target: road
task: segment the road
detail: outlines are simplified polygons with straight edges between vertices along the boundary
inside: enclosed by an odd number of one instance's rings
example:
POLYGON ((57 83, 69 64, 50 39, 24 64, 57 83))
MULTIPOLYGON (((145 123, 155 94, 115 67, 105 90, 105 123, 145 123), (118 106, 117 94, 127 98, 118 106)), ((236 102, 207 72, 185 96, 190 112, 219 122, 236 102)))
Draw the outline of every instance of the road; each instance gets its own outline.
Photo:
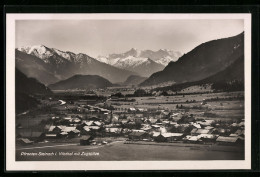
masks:
POLYGON ((62 103, 59 105, 63 105, 67 103, 66 102, 62 100, 60 100, 58 101, 62 103))

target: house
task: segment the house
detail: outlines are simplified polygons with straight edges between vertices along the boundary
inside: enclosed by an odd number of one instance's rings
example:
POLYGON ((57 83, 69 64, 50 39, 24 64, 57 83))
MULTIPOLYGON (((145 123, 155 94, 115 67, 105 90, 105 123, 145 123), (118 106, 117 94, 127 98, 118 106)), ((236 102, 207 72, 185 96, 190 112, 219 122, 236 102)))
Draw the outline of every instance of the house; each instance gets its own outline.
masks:
POLYGON ((240 126, 237 124, 239 123, 232 123, 231 126, 236 127, 240 126))
POLYGON ((48 132, 51 126, 52 125, 48 124, 44 126, 44 132, 48 132))
POLYGON ((71 121, 73 119, 70 117, 64 117, 63 119, 67 121, 71 121))
POLYGON ((46 128, 49 127, 48 131, 51 132, 52 132, 54 128, 55 128, 57 127, 52 125, 50 126, 45 126, 46 128))
POLYGON ((206 129, 198 129, 196 133, 197 134, 209 134, 213 131, 206 129))
POLYGON ((90 126, 84 126, 83 129, 84 131, 89 132, 91 131, 90 126))
POLYGON ((126 119, 122 119, 120 120, 122 124, 127 124, 128 122, 128 120, 126 119))
POLYGON ((93 121, 97 121, 101 120, 97 117, 95 116, 91 116, 93 117, 89 118, 89 120, 93 121))
POLYGON ((233 137, 238 137, 240 135, 236 134, 231 134, 228 136, 233 137))
POLYGON ((127 134, 127 133, 131 132, 131 130, 127 128, 124 128, 122 131, 123 134, 127 134))
POLYGON ((118 123, 119 121, 119 116, 117 115, 113 115, 111 121, 113 123, 118 123))
POLYGON ((65 137, 69 134, 66 132, 61 132, 60 135, 61 137, 65 137))
POLYGON ((165 137, 168 142, 178 141, 182 139, 183 137, 183 133, 162 133, 162 136, 165 137))
POLYGON ((135 131, 131 133, 128 135, 128 138, 131 140, 141 140, 150 138, 149 134, 148 134, 145 132, 137 132, 135 131))
POLYGON ((190 125, 189 124, 185 125, 187 124, 176 124, 174 125, 173 125, 177 130, 178 133, 190 133, 191 129, 190 131, 190 125))
POLYGON ((67 127, 63 127, 62 131, 64 132, 68 132, 66 133, 76 130, 76 127, 69 127, 65 126, 67 127))
POLYGON ((69 121, 75 123, 73 124, 77 124, 81 123, 81 119, 77 118, 74 118, 69 121))
POLYGON ((63 127, 59 126, 55 126, 54 129, 52 125, 49 130, 49 132, 56 133, 56 134, 61 133, 61 132, 64 127, 62 126, 63 127))
POLYGON ((61 137, 60 136, 60 134, 50 133, 46 133, 45 136, 46 139, 53 139, 61 137))
POLYGON ((141 130, 137 129, 132 129, 132 132, 146 132, 144 130, 140 129, 141 130))
POLYGON ((170 121, 169 124, 172 125, 178 125, 178 123, 176 122, 170 121))
POLYGON ((143 114, 141 113, 137 113, 136 112, 135 117, 140 118, 144 117, 143 116, 143 114))
POLYGON ((206 143, 208 142, 212 143, 215 142, 218 136, 219 135, 207 134, 201 134, 197 136, 200 137, 201 140, 206 143))
POLYGON ((107 128, 106 127, 105 132, 112 134, 120 134, 122 132, 122 128, 107 128))
POLYGON ((18 138, 26 138, 30 140, 37 141, 42 141, 44 139, 45 135, 43 132, 34 131, 30 129, 25 129, 20 132, 19 133, 17 137, 18 138))
POLYGON ((88 125, 86 126, 90 126, 93 125, 94 121, 83 121, 83 124, 88 125))
POLYGON ((204 129, 194 129, 191 131, 191 135, 195 136, 196 135, 205 134, 209 134, 213 131, 212 130, 204 129))
POLYGON ((146 109, 142 108, 138 108, 138 111, 142 112, 147 111, 146 109))
POLYGON ((24 138, 19 138, 18 140, 17 138, 17 143, 23 145, 29 145, 33 144, 33 141, 28 140, 30 139, 24 138))
POLYGON ((102 124, 102 123, 98 121, 94 121, 94 124, 97 126, 101 126, 102 124))
POLYGON ((101 110, 100 108, 101 113, 106 114, 104 113, 108 114, 110 111, 106 109, 101 108, 101 110))
POLYGON ((209 130, 211 130, 215 128, 211 126, 207 126, 203 128, 209 130))
POLYGON ((207 120, 197 121, 197 123, 198 123, 205 126, 210 126, 213 122, 214 124, 214 120, 210 120, 206 119, 207 120))
POLYGON ((66 132, 68 137, 70 138, 73 138, 74 137, 80 133, 80 131, 75 128, 77 127, 63 127, 62 132, 62 133, 59 133, 62 135, 67 135, 65 134, 66 132), (63 132, 65 132, 64 134, 63 132))
POLYGON ((151 118, 149 120, 150 123, 155 124, 157 121, 157 119, 151 118))
POLYGON ((157 136, 156 135, 158 134, 153 134, 154 141, 159 142, 166 142, 167 140, 166 136, 165 138, 161 133, 157 136))
POLYGON ((177 117, 181 114, 179 113, 171 113, 173 114, 169 117, 177 117))
POLYGON ((176 122, 180 120, 182 116, 181 115, 180 113, 173 113, 170 117, 172 121, 176 122))
POLYGON ((166 133, 167 131, 165 127, 160 127, 160 130, 158 130, 162 133, 166 133))
POLYGON ((191 133, 190 131, 191 135, 196 135, 196 133, 198 129, 197 128, 193 128, 195 129, 192 129, 191 133))
POLYGON ((164 124, 165 125, 170 123, 170 121, 165 120, 161 122, 164 124))
POLYGON ((184 138, 183 139, 184 142, 193 143, 197 143, 201 142, 201 140, 199 136, 192 136, 188 135, 184 138))
POLYGON ((98 126, 90 126, 88 127, 92 130, 99 130, 101 128, 98 126))
POLYGON ((240 135, 244 135, 244 130, 238 129, 235 133, 235 134, 240 135))
POLYGON ((200 129, 201 127, 201 125, 200 124, 191 122, 191 125, 195 127, 196 128, 200 129))
POLYGON ((89 126, 85 126, 80 130, 80 134, 83 135, 89 134, 91 131, 91 130, 89 126))
POLYGON ((237 144, 241 144, 243 141, 241 138, 237 137, 229 137, 219 136, 216 140, 216 141, 218 144, 227 145, 237 144))
POLYGON ((218 128, 216 129, 212 129, 212 134, 218 134, 222 136, 225 135, 229 135, 230 131, 230 129, 218 128))
POLYGON ((245 125, 245 123, 243 122, 241 122, 237 125, 240 127, 244 127, 245 125))
POLYGON ((129 108, 130 113, 131 112, 135 112, 136 110, 137 109, 130 107, 132 108, 129 108))
POLYGON ((91 141, 91 140, 95 139, 91 136, 82 136, 80 140, 80 145, 90 145, 91 141))
POLYGON ((151 125, 151 130, 156 131, 160 131, 161 126, 157 125, 151 125))
POLYGON ((152 127, 148 124, 142 124, 142 129, 141 127, 142 130, 147 131, 151 129, 152 127))

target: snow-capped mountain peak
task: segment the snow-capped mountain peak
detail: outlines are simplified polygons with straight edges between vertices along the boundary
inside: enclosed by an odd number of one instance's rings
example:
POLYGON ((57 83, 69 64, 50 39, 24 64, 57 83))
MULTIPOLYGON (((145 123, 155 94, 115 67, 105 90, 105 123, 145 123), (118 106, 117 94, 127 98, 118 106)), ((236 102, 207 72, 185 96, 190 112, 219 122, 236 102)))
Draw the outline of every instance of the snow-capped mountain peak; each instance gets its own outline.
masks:
POLYGON ((54 59, 56 63, 63 63, 68 61, 73 62, 76 55, 75 53, 71 52, 65 52, 61 50, 54 48, 49 48, 44 45, 33 45, 35 46, 30 46, 17 48, 18 51, 24 52, 28 54, 33 55, 41 59, 46 63, 50 63, 51 62, 50 58, 52 58, 54 59))
POLYGON ((128 56, 128 57, 117 60, 117 61, 114 65, 114 66, 121 67, 126 67, 124 68, 131 67, 135 67, 144 63, 150 62, 148 58, 137 58, 133 56, 128 56))
POLYGON ((26 52, 27 54, 31 54, 35 52, 39 55, 43 54, 47 52, 47 47, 43 45, 34 45, 36 46, 31 46, 21 47, 17 49, 24 52, 26 52))
POLYGON ((76 55, 76 54, 72 52, 67 52, 69 51, 65 52, 58 49, 52 48, 53 52, 54 51, 60 56, 70 61, 73 61, 76 55))
POLYGON ((130 50, 124 53, 118 54, 111 54, 107 56, 101 56, 96 59, 100 61, 111 65, 114 65, 118 60, 129 57, 131 56, 133 60, 139 60, 136 58, 149 58, 159 64, 161 64, 165 66, 169 64, 168 63, 172 61, 174 62, 178 60, 178 58, 182 56, 183 55, 179 52, 177 52, 167 49, 159 49, 158 51, 146 50, 139 50, 135 48, 131 48, 130 50))
POLYGON ((24 52, 28 54, 33 55, 41 59, 46 63, 47 63, 51 62, 47 59, 53 56, 54 54, 53 55, 53 50, 43 45, 33 45, 35 46, 30 46, 17 48, 17 50, 22 51, 20 52, 24 52))
POLYGON ((91 75, 98 75, 106 78, 112 82, 120 82, 124 81, 127 77, 136 73, 123 69, 115 67, 102 63, 91 57, 86 54, 82 53, 76 54, 72 52, 59 50, 59 49, 47 47, 43 45, 39 45, 35 46, 22 47, 16 48, 16 65, 19 69, 28 74, 28 76, 37 78, 40 81, 46 84, 53 83, 58 80, 64 79, 72 76, 76 74, 91 75))

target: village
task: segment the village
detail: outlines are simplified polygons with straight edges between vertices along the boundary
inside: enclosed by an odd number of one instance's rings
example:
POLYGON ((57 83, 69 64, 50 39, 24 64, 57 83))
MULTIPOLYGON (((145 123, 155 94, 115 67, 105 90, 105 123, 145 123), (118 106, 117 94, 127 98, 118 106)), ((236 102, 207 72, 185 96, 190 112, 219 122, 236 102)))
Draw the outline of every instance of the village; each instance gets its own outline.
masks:
MULTIPOLYGON (((244 146, 244 119, 236 119, 225 121, 197 117, 197 115, 180 108, 185 106, 177 104, 176 109, 165 109, 159 105, 157 109, 145 108, 146 107, 139 108, 130 104, 126 109, 123 105, 117 106, 119 98, 115 99, 110 98, 103 103, 98 103, 90 105, 85 102, 68 102, 61 100, 55 106, 58 108, 59 112, 52 113, 48 114, 48 118, 43 120, 32 126, 24 126, 20 124, 16 125, 17 146, 34 145, 52 142, 66 143, 75 142, 80 146, 97 146, 106 145, 114 141, 119 139, 126 144, 147 144, 152 145, 160 143, 178 143, 209 144, 232 145, 240 146, 244 146)), ((205 99, 197 103, 199 105, 205 105, 205 99)))

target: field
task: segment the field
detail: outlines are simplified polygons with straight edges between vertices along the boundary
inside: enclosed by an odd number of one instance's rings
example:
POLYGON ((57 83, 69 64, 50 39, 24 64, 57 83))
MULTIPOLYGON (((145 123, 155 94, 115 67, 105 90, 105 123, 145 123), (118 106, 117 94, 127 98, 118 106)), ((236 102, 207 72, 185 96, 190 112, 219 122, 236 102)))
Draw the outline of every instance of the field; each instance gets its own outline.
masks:
POLYGON ((243 92, 231 92, 229 93, 225 92, 220 93, 199 94, 187 95, 169 96, 147 97, 133 97, 137 101, 132 102, 114 101, 106 101, 111 104, 120 111, 124 111, 132 107, 136 108, 155 109, 166 110, 180 112, 184 111, 189 113, 195 115, 196 118, 203 118, 219 120, 223 120, 242 119, 244 118, 244 99, 237 99, 236 97, 240 97, 244 95, 243 92), (202 106, 203 99, 208 100, 213 100, 208 102, 202 106), (182 105, 184 109, 176 109, 177 104, 178 106, 182 105), (210 118, 209 114, 205 114, 205 112, 210 112, 212 116, 210 118))
POLYGON ((16 156, 16 161, 54 161, 58 160, 60 161, 64 160, 77 161, 89 161, 87 160, 96 161, 118 161, 129 160, 127 161, 138 160, 146 161, 153 160, 220 160, 240 160, 244 159, 243 147, 230 146, 210 145, 193 144, 173 143, 167 143, 169 144, 161 143, 154 143, 153 145, 139 144, 126 144, 122 141, 116 141, 107 145, 97 146, 81 146, 77 143, 63 144, 50 144, 44 145, 44 144, 25 147, 17 147, 16 156), (26 153, 37 153, 34 155, 20 155, 26 153), (50 155, 44 155, 46 151, 50 155))

